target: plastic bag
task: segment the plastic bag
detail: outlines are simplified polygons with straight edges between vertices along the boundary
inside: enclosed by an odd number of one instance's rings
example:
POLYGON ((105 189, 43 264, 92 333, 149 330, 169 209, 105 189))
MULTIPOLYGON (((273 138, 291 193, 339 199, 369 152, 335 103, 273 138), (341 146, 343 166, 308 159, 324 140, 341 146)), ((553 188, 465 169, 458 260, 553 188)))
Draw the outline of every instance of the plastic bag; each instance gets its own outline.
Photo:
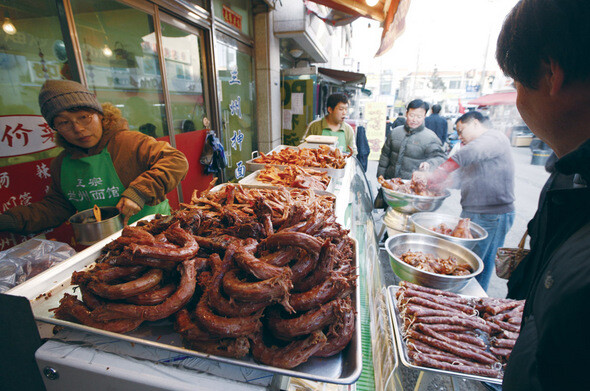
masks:
POLYGON ((34 238, 7 250, 0 252, 0 293, 3 293, 53 266, 58 263, 73 256, 77 252, 67 244, 60 242, 34 238))

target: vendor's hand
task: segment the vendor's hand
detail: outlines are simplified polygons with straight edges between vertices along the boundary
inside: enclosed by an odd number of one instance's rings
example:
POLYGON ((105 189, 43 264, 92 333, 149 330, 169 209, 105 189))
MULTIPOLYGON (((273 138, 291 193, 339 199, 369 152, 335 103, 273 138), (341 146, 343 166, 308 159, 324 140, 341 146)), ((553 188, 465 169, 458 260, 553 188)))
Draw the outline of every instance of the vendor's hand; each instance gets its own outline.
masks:
POLYGON ((419 167, 419 171, 429 171, 430 169, 430 164, 427 162, 422 162, 419 167))
POLYGON ((448 186, 446 184, 449 174, 448 172, 442 169, 438 168, 432 172, 428 174, 428 188, 437 191, 441 191, 448 186))
POLYGON ((116 206, 117 208, 124 217, 124 225, 127 225, 129 218, 138 213, 142 209, 139 205, 130 199, 122 196, 116 206))

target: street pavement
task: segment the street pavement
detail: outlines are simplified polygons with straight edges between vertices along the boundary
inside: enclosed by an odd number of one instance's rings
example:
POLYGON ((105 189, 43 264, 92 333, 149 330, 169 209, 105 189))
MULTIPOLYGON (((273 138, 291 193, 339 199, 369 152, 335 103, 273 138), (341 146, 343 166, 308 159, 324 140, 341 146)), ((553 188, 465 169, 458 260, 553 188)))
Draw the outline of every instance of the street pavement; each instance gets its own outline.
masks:
MULTIPOLYGON (((505 240, 505 247, 516 247, 525 231, 528 223, 536 211, 540 192, 549 175, 545 170, 544 166, 531 165, 532 153, 529 147, 512 147, 512 152, 515 163, 515 221, 505 240)), ((459 216, 461 212, 460 199, 460 193, 458 189, 451 189, 451 196, 447 198, 436 212, 459 216)), ((507 292, 506 281, 497 277, 494 272, 487 291, 489 297, 505 297, 507 292)), ((375 195, 379 186, 376 177, 378 161, 369 161, 366 175, 373 188, 373 194, 375 195)), ((376 211, 375 215, 377 228, 380 229, 382 222, 379 217, 382 215, 376 211)))

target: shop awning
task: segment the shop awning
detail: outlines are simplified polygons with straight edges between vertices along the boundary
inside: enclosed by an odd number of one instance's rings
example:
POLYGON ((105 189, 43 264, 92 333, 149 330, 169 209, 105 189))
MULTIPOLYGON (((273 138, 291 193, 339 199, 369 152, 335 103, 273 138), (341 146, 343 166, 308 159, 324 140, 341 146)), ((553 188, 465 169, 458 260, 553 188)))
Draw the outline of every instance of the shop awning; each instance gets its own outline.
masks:
POLYGON ((507 105, 516 104, 516 91, 512 92, 498 93, 484 95, 468 102, 470 104, 481 106, 507 105))
POLYGON ((410 0, 379 0, 375 6, 368 6, 364 0, 308 0, 331 8, 355 17, 365 17, 382 22, 383 31, 380 46, 375 56, 380 56, 390 50, 394 42, 403 32, 405 28, 405 18, 410 5, 410 0))
POLYGON ((318 67, 318 73, 336 81, 340 84, 356 85, 360 84, 364 86, 366 82, 366 78, 365 74, 345 71, 326 68, 318 67))

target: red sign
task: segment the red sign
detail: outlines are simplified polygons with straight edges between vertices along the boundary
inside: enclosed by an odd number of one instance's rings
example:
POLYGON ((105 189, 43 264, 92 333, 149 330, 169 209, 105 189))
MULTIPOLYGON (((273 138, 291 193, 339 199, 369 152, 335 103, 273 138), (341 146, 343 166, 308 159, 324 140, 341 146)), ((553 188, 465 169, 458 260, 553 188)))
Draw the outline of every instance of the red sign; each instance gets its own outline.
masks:
POLYGON ((223 5, 222 9, 223 15, 225 22, 235 27, 239 30, 241 31, 242 29, 242 16, 238 14, 225 5, 223 5))
MULTIPOLYGON (((53 158, 46 159, 3 167, 0 167, 0 214, 16 206, 25 206, 41 200, 47 193, 51 180, 51 176, 49 172, 49 166, 53 158)), ((68 223, 44 233, 47 239, 54 239, 74 246, 73 237, 73 232, 68 223)), ((25 236, 13 234, 5 232, 0 232, 0 251, 5 250, 15 245, 23 242, 36 235, 25 236)))

